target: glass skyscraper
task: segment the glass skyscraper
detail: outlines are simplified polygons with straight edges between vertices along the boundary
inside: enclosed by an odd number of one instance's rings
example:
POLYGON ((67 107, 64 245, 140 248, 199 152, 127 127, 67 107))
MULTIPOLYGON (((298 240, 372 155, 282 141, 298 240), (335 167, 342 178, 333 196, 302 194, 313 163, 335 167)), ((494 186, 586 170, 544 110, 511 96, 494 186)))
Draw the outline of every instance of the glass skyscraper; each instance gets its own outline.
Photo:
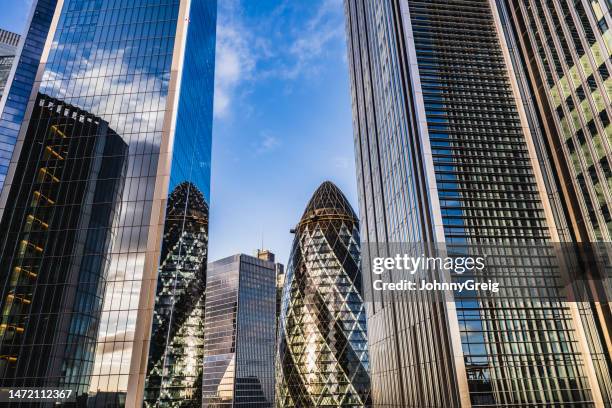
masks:
POLYGON ((376 407, 434 406, 439 407, 498 407, 603 406, 602 394, 575 302, 569 302, 560 290, 537 282, 560 278, 545 249, 550 242, 559 242, 559 211, 551 201, 548 186, 553 185, 541 171, 531 126, 515 75, 496 2, 483 0, 438 1, 391 1, 345 0, 353 110, 353 120, 363 245, 375 244, 385 257, 385 243, 416 243, 444 248, 452 255, 463 246, 486 245, 491 264, 487 266, 487 276, 506 286, 494 299, 480 293, 458 293, 450 301, 431 293, 397 293, 373 291, 370 258, 364 259, 363 272, 367 302, 373 402, 376 407))
POLYGON ((166 222, 162 247, 162 254, 159 271, 148 363, 148 369, 145 387, 145 402, 147 406, 198 406, 201 402, 201 391, 204 333, 204 312, 208 234, 208 206, 202 194, 193 183, 184 182, 175 187, 169 197, 166 212, 166 222))
POLYGON ((274 404, 274 360, 276 337, 276 292, 277 266, 274 262, 242 254, 239 254, 209 263, 207 273, 204 338, 204 359, 202 379, 202 406, 208 408, 234 407, 255 408, 272 408, 274 404))
POLYGON ((49 31, 54 13, 56 8, 57 0, 34 0, 27 24, 27 31, 23 34, 22 43, 18 44, 14 58, 17 62, 12 64, 7 73, 6 84, 0 100, 0 190, 1 190, 7 173, 12 154, 26 110, 27 105, 34 83, 43 50, 49 31))
POLYGON ((602 0, 586 1, 507 1, 511 25, 514 29, 537 102, 539 113, 547 125, 545 134, 559 174, 563 179, 570 220, 577 238, 584 241, 612 241, 612 124, 610 120, 612 116, 612 61, 612 20, 610 16, 611 2, 602 0))
POLYGON ((277 359, 276 408, 326 407, 371 407, 369 368, 367 342, 366 317, 361 284, 359 222, 349 203, 337 186, 330 182, 324 182, 314 193, 295 230, 295 237, 285 279, 280 317, 277 359))
MULTIPOLYGON (((570 239, 578 242, 599 243, 582 245, 594 249, 595 254, 611 256, 610 246, 599 242, 611 243, 612 219, 610 213, 610 192, 612 188, 612 125, 610 119, 612 112, 612 63, 612 36, 610 11, 612 3, 602 0, 587 1, 547 1, 543 2, 511 1, 498 2, 502 22, 509 43, 513 43, 520 66, 516 69, 524 72, 526 93, 532 94, 535 120, 540 122, 542 145, 546 146, 547 160, 555 171, 564 208, 570 239)), ((612 312, 606 299, 596 297, 590 302, 582 302, 578 304, 604 403, 612 407, 612 341, 609 334, 612 330, 612 312)))
MULTIPOLYGON (((51 23, 32 91, 24 90, 20 103, 28 102, 34 107, 38 93, 99 119, 127 145, 126 168, 116 224, 112 231, 113 240, 107 255, 109 262, 93 364, 80 372, 79 384, 89 389, 89 404, 95 406, 119 405, 136 406, 142 404, 164 229, 168 194, 184 182, 192 183, 200 191, 205 202, 209 201, 210 158, 216 23, 216 0, 60 0, 51 23)), ((21 154, 27 151, 25 130, 43 120, 29 107, 20 130, 13 122, 3 120, 2 124, 19 131, 0 202, 0 208, 6 214, 10 203, 9 192, 19 188, 23 182, 18 171, 21 154)), ((2 287, 7 288, 11 278, 3 275, 2 287)), ((36 371, 30 371, 23 381, 36 376, 36 371)), ((66 377, 78 373, 65 371, 60 375, 66 377)), ((50 292, 50 303, 59 300, 50 292)), ((78 227, 69 233, 78 234, 78 227)))
POLYGON ((40 94, 36 101, 26 135, 21 155, 0 226, 3 233, 0 242, 0 266, 2 273, 0 340, 0 384, 7 387, 60 387, 72 389, 79 398, 87 398, 106 277, 110 260, 109 254, 125 172, 127 145, 103 120, 61 101, 40 94))

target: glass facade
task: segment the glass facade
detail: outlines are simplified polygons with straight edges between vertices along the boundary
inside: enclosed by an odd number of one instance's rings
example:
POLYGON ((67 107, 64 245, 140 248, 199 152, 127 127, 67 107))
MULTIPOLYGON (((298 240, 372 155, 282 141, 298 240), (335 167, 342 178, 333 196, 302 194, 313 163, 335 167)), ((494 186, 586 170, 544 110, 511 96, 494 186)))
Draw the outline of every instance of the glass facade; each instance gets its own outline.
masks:
POLYGON ((204 331, 204 311, 208 234, 208 206, 202 194, 195 185, 185 182, 176 187, 169 196, 167 208, 161 261, 159 271, 145 389, 145 406, 198 406, 201 401, 201 383, 204 331))
MULTIPOLYGON (((538 113, 545 123, 543 137, 560 180, 564 187, 564 199, 574 239, 589 242, 610 242, 611 225, 609 195, 612 178, 610 149, 612 138, 612 126, 609 119, 611 110, 612 88, 610 57, 612 53, 612 32, 609 28, 611 2, 593 0, 589 2, 573 1, 557 1, 535 2, 506 1, 500 8, 506 15, 505 35, 516 37, 516 52, 523 63, 522 69, 529 74, 529 85, 538 102, 538 113)), ((598 302, 582 303, 578 304, 605 406, 612 406, 612 360, 609 351, 611 345, 608 335, 612 315, 609 308, 598 302)))
POLYGON ((610 121, 612 114, 612 62, 612 33, 609 1, 572 1, 564 0, 526 1, 508 1, 512 21, 517 34, 539 103, 540 113, 549 125, 547 136, 567 188, 568 201, 578 237, 587 241, 612 241, 612 217, 610 212, 612 195, 612 125, 610 121))
MULTIPOLYGON (((158 273, 160 263, 168 193, 186 181, 197 187, 205 203, 209 200, 210 157, 216 21, 216 0, 64 0, 58 2, 57 18, 49 29, 49 39, 43 52, 34 90, 84 111, 106 123, 127 144, 126 169, 118 212, 118 221, 112 232, 114 238, 108 254, 109 263, 93 368, 80 381, 89 387, 89 404, 93 406, 140 405, 143 399, 158 273)), ((25 131, 32 119, 32 111, 26 111, 24 124, 19 135, 6 179, 5 191, 20 186, 16 171, 20 156, 25 149, 25 131)), ((42 14, 34 14, 29 33, 45 38, 44 30, 38 30, 35 21, 44 20, 42 14)), ((2 124, 19 133, 17 116, 3 120, 2 124)), ((181 296, 180 290, 170 296, 173 308, 181 296)), ((22 89, 21 104, 28 103, 29 91, 22 89)), ((7 209, 7 193, 2 194, 2 208, 7 209)), ((49 3, 40 0, 36 8, 49 3)), ((34 63, 34 59, 23 59, 24 63, 34 63)))
POLYGON ((20 36, 15 33, 0 29, 0 99, 2 96, 3 92, 8 80, 9 76, 17 50, 17 46, 19 42, 20 36))
POLYGON ((208 206, 210 190, 210 168, 216 35, 216 1, 191 1, 188 19, 196 24, 190 24, 187 32, 172 164, 170 175, 170 187, 172 192, 168 199, 152 327, 151 343, 149 349, 145 396, 145 403, 151 406, 200 406, 203 357, 204 329, 204 312, 208 235, 208 206))
POLYGON ((274 262, 240 254, 219 260, 208 265, 207 278, 207 289, 205 309, 204 348, 204 361, 202 391, 202 407, 249 407, 270 408, 274 406, 274 359, 276 335, 276 282, 277 266, 274 262))
POLYGON ((94 356, 106 276, 110 260, 109 254, 126 168, 127 144, 103 120, 62 101, 39 94, 31 116, 20 158, 0 227, 4 233, 0 242, 0 265, 2 272, 0 339, 0 383, 6 387, 63 387, 72 389, 80 400, 87 397, 94 356))
MULTIPOLYGON (((354 124, 362 223, 365 240, 371 243, 399 242, 444 243, 451 256, 465 245, 487 244, 491 263, 487 268, 487 278, 502 282, 507 289, 493 300, 478 293, 455 294, 454 302, 435 302, 424 294, 375 293, 368 308, 373 398, 374 406, 453 406, 506 407, 594 406, 592 387, 597 385, 585 362, 584 342, 576 328, 574 308, 559 291, 536 284, 558 272, 549 263, 549 252, 515 252, 501 245, 530 248, 560 239, 521 102, 513 84, 514 79, 500 34, 499 17, 493 3, 487 0, 379 2, 345 0, 353 100, 354 124)), ((369 264, 363 266, 367 285, 369 264)))
POLYGON ((15 72, 14 77, 7 76, 8 83, 3 93, 7 97, 0 99, 0 190, 2 189, 13 151, 25 113, 40 62, 41 55, 49 32, 52 18, 56 8, 57 0, 35 0, 33 4, 24 40, 17 50, 15 72))
POLYGON ((366 318, 361 286, 359 222, 350 205, 340 190, 330 182, 324 182, 313 195, 295 231, 295 237, 285 279, 280 317, 277 362, 276 407, 312 407, 316 406, 335 407, 371 407, 368 351, 367 346, 366 318))

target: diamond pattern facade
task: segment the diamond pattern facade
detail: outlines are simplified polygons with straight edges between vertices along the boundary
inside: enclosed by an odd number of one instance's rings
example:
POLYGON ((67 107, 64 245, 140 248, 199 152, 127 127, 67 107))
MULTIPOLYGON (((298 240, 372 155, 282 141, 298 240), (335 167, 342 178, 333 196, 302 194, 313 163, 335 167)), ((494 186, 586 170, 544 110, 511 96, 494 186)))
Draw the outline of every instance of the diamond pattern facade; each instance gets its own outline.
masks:
POLYGON ((363 303, 360 272, 360 249, 359 226, 356 216, 346 198, 334 184, 326 181, 317 189, 309 203, 297 227, 284 287, 279 330, 279 345, 277 359, 277 407, 370 407, 370 394, 369 362, 367 348, 365 308, 363 303))
POLYGON ((162 255, 159 273, 152 331, 152 340, 149 352, 149 363, 145 392, 145 406, 158 406, 179 407, 200 406, 204 333, 204 311, 207 253, 208 206, 201 192, 193 183, 183 182, 174 189, 168 199, 162 255))

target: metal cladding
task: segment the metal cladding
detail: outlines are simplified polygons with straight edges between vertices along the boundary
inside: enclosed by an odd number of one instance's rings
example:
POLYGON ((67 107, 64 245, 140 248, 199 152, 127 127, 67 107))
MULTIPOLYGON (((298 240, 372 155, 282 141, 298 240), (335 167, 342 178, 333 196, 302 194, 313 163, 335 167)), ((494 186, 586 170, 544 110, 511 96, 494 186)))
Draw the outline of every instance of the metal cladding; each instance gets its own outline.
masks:
POLYGON ((297 227, 284 286, 279 331, 279 346, 277 358, 277 387, 276 398, 278 407, 366 407, 370 406, 370 389, 369 364, 366 335, 366 319, 361 287, 359 226, 356 215, 340 190, 330 182, 324 182, 313 195, 297 227))
POLYGON ((171 406, 189 406, 201 400, 201 384, 204 332, 204 311, 208 234, 208 206, 203 195, 195 185, 189 182, 184 182, 175 187, 168 199, 165 227, 154 314, 147 380, 145 391, 145 405, 156 406, 161 403, 171 406))

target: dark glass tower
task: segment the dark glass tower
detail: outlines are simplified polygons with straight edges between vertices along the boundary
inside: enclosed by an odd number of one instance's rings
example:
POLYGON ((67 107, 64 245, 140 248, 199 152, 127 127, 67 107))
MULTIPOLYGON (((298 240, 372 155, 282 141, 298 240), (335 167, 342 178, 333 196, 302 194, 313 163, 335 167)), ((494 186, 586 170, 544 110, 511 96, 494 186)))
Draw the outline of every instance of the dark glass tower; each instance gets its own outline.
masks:
POLYGON ((25 116, 27 105, 35 80, 41 57, 50 28, 52 18, 56 8, 57 0, 34 0, 22 43, 18 44, 14 58, 17 62, 14 67, 14 74, 10 75, 12 67, 8 67, 6 86, 2 93, 5 98, 0 99, 0 189, 1 191, 6 176, 14 147, 17 140, 20 128, 25 116))
MULTIPOLYGON (((20 87, 21 103, 34 106, 36 91, 76 107, 104 121, 128 146, 126 175, 119 208, 118 224, 113 230, 114 240, 107 255, 110 259, 92 375, 79 381, 89 385, 90 406, 116 405, 141 406, 143 401, 160 263, 168 195, 184 181, 193 184, 208 203, 209 194, 217 4, 215 0, 64 0, 59 2, 46 36, 44 30, 35 32, 33 22, 29 32, 46 38, 39 66, 31 74, 35 81, 31 92, 20 87)), ((25 148, 25 129, 40 122, 27 107, 21 131, 15 123, 3 121, 17 139, 0 201, 0 210, 11 205, 7 190, 21 187, 17 164, 25 148)), ((37 7, 46 3, 40 0, 37 7)))
MULTIPOLYGON (((279 265, 271 261, 240 254, 216 261, 208 265, 205 312, 203 381, 202 386, 202 406, 208 408, 236 407, 253 408, 272 408, 274 404, 274 364, 276 317, 276 276, 279 265)), ((273 259, 273 254, 266 250, 269 259, 273 259)))
POLYGON ((4 387, 58 387, 70 389, 81 398, 87 396, 94 357, 102 302, 110 258, 109 254, 125 171, 127 145, 103 120, 64 102, 40 94, 31 115, 37 120, 30 122, 15 177, 19 181, 12 184, 0 227, 3 232, 0 242, 0 311, 0 384, 4 387))
POLYGON ((199 406, 201 402, 201 382, 204 334, 204 311, 208 233, 208 206, 201 192, 192 183, 184 182, 175 187, 168 199, 164 236, 162 246, 162 260, 158 274, 158 279, 145 390, 145 405, 154 407, 163 406, 199 406))
POLYGON ((359 224, 356 216, 347 200, 339 189, 331 182, 324 182, 315 192, 295 230, 295 237, 285 279, 280 318, 277 363, 276 407, 370 407, 370 385, 366 331, 366 318, 361 285, 359 224))
POLYGON ((453 251, 460 246, 490 245, 487 255, 506 264, 487 265, 488 278, 502 282, 507 289, 493 300, 479 293, 465 293, 447 301, 432 293, 396 293, 373 291, 369 260, 364 258, 364 291, 368 299, 369 337, 372 368, 372 391, 374 406, 495 407, 602 406, 598 383, 576 306, 559 291, 535 284, 539 279, 560 278, 549 264, 549 254, 521 252, 524 264, 511 256, 516 249, 537 248, 560 240, 556 216, 539 163, 531 129, 519 91, 495 2, 486 0, 438 1, 393 1, 345 0, 353 108, 353 118, 363 244, 418 243, 453 251), (531 282, 530 291, 522 283, 531 282))

